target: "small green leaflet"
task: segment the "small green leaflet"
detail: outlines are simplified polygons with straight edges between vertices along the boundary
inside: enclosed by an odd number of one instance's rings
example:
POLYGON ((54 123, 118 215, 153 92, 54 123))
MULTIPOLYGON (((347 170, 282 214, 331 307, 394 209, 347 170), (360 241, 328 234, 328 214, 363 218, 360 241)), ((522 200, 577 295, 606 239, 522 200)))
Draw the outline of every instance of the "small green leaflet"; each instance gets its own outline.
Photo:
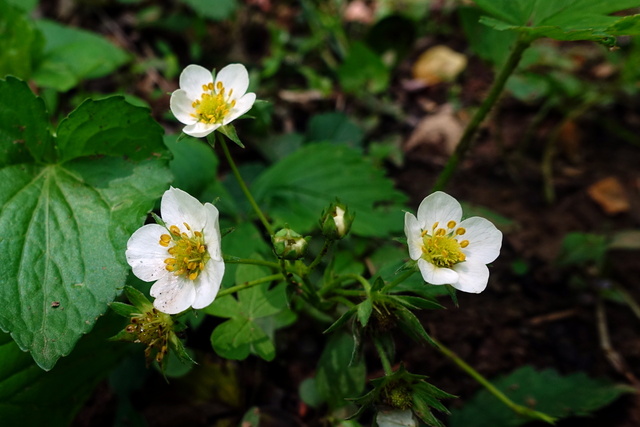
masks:
MULTIPOLYGON (((214 329, 211 338, 212 348, 222 357, 237 360, 243 360, 251 354, 257 355, 265 360, 270 361, 274 359, 276 352, 274 341, 275 330, 288 324, 295 319, 287 307, 286 287, 284 283, 276 285, 273 289, 269 289, 269 283, 264 283, 238 292, 238 299, 230 295, 224 296, 215 300, 211 305, 203 310, 208 314, 229 319, 214 329)), ((259 279, 270 274, 267 269, 255 266, 242 264, 237 267, 236 274, 236 283, 240 284, 259 279)))
POLYGON ((170 179, 162 136, 163 130, 150 116, 148 110, 128 104, 120 97, 85 102, 59 124, 56 137, 52 136, 43 101, 32 94, 25 82, 11 77, 0 81, 0 181, 0 248, 4 260, 0 267, 0 328, 10 334, 21 349, 28 350, 41 369, 51 369, 60 357, 69 354, 80 337, 91 330, 97 318, 103 314, 124 283, 128 270, 124 255, 127 239, 141 225, 155 201, 167 187, 170 179))

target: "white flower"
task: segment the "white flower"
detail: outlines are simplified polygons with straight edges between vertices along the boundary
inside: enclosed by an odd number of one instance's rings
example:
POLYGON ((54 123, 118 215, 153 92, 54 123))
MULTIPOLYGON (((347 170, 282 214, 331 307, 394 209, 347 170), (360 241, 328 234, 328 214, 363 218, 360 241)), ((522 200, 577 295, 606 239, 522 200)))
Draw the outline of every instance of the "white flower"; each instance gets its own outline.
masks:
POLYGON ((136 276, 145 281, 156 281, 151 288, 150 295, 156 298, 153 305, 160 311, 169 314, 179 313, 190 307, 197 309, 204 308, 213 302, 219 290, 225 267, 221 251, 221 238, 218 221, 219 213, 215 206, 209 203, 203 204, 184 191, 172 187, 164 193, 161 203, 161 216, 167 227, 156 224, 147 224, 136 231, 127 242, 126 259, 136 276))
POLYGON ((410 257, 416 262, 425 282, 436 285, 449 284, 463 292, 480 293, 485 289, 488 281, 489 271, 486 265, 496 259, 499 254, 503 234, 489 221, 480 217, 472 217, 461 221, 462 209, 457 200, 443 192, 435 192, 424 199, 418 209, 417 218, 411 213, 405 213, 405 229, 410 257))
POLYGON ((193 64, 186 67, 181 74, 179 81, 180 88, 172 93, 170 103, 171 110, 177 119, 185 125, 183 132, 194 137, 202 137, 206 136, 221 126, 226 125, 251 109, 256 99, 255 93, 246 93, 249 83, 248 72, 242 64, 230 64, 220 70, 217 74, 214 82, 212 73, 203 67, 193 64))
POLYGON ((377 413, 376 418, 376 422, 379 427, 417 427, 418 423, 417 423, 416 419, 411 410, 382 410, 377 413))

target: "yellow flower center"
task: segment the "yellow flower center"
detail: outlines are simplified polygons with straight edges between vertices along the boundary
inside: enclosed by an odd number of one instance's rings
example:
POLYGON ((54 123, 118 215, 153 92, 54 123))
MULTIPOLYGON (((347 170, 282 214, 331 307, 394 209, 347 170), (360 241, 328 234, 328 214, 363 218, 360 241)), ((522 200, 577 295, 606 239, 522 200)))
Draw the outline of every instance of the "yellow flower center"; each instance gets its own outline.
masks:
POLYGON ((198 231, 193 231, 187 223, 183 223, 190 235, 181 231, 177 226, 173 225, 169 227, 169 234, 162 234, 159 241, 160 245, 168 248, 167 252, 172 256, 164 260, 167 270, 178 276, 183 276, 191 280, 195 280, 204 268, 210 257, 204 242, 204 237, 202 233, 198 231), (173 246, 169 247, 171 242, 175 242, 173 246))
POLYGON ((422 258, 434 265, 439 267, 450 268, 457 263, 465 261, 467 256, 461 250, 469 245, 469 240, 464 240, 458 241, 459 238, 467 232, 463 227, 456 228, 456 221, 448 221, 446 229, 440 227, 438 222, 434 223, 430 235, 426 229, 422 233, 423 242, 422 249, 422 258))
POLYGON ((202 85, 203 92, 200 99, 195 100, 191 106, 196 110, 191 115, 201 122, 208 124, 215 124, 222 123, 223 119, 228 115, 230 110, 235 106, 236 102, 235 100, 228 101, 234 91, 231 89, 227 92, 222 82, 217 82, 214 88, 213 82, 206 85, 202 85))

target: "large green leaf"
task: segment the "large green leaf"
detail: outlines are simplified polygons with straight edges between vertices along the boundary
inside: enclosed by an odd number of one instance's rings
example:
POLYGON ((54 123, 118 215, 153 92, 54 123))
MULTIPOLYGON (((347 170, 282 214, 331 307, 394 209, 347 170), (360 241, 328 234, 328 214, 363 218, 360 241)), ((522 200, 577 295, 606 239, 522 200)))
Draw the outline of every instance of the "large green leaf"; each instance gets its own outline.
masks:
POLYGON ((0 82, 0 154, 0 181, 0 251, 4 255, 0 270, 0 328, 10 333, 22 350, 29 350, 40 367, 50 370, 59 358, 70 353, 78 339, 90 330, 124 283, 128 269, 124 256, 127 238, 142 222, 170 180, 166 159, 154 157, 162 152, 162 130, 153 120, 146 109, 130 106, 121 97, 84 103, 59 126, 57 139, 48 134, 43 103, 30 92, 25 83, 9 78, 0 82), (107 124, 99 118, 102 106, 113 113, 114 122, 107 124), (118 138, 135 135, 135 146, 123 146, 118 138), (91 121, 91 112, 96 113, 97 120, 91 121), (130 158, 149 157, 136 162, 130 158), (102 130, 114 139, 104 137, 102 130), (126 112, 126 117, 115 112, 126 112))
POLYGON ((44 40, 41 34, 35 27, 33 23, 28 19, 23 11, 18 8, 20 4, 15 4, 15 7, 2 0, 0 0, 0 41, 0 78, 7 75, 11 75, 26 79, 30 77, 35 67, 44 45, 44 40))
MULTIPOLYGON (((524 405, 536 405, 531 408, 554 417, 561 418, 572 416, 585 416, 610 403, 625 393, 635 392, 634 388, 627 386, 613 384, 607 381, 593 379, 582 373, 577 373, 563 377, 553 370, 536 371, 532 366, 525 366, 506 376, 493 381, 494 385, 516 403, 524 405)), ((450 427, 464 427, 473 425, 492 426, 518 426, 530 421, 512 411, 487 391, 482 389, 461 409, 451 411, 450 427)))
POLYGON ((92 334, 81 339, 71 355, 63 360, 49 372, 42 371, 36 363, 13 342, 8 334, 0 333, 0 417, 4 426, 35 426, 64 427, 69 426, 75 415, 82 405, 90 396, 92 390, 98 382, 106 376, 111 368, 128 348, 121 343, 107 342, 107 338, 115 334, 122 325, 121 319, 111 315, 101 319, 92 334))
POLYGON ((637 0, 534 0, 475 0, 477 5, 493 17, 482 17, 481 22, 498 30, 509 30, 523 33, 532 39, 543 37, 548 37, 560 40, 590 40, 612 45, 614 37, 622 35, 635 35, 640 34, 640 15, 634 15, 625 17, 615 16, 607 16, 611 13, 639 6, 637 0))
POLYGON ((404 225, 402 207, 406 197, 394 188, 393 182, 384 176, 384 172, 376 168, 358 151, 345 146, 338 146, 330 144, 310 144, 274 165, 257 178, 252 187, 255 197, 278 224, 283 225, 287 223, 293 229, 300 233, 307 233, 316 225, 324 208, 337 198, 349 207, 350 212, 355 212, 356 216, 351 231, 356 234, 364 236, 384 236, 401 231, 404 225))
POLYGON ((77 85, 82 79, 90 79, 104 76, 114 71, 129 60, 130 55, 101 36, 84 30, 61 25, 55 22, 46 20, 40 20, 35 23, 45 37, 44 57, 33 77, 38 85, 53 88, 60 91, 66 91, 77 85))

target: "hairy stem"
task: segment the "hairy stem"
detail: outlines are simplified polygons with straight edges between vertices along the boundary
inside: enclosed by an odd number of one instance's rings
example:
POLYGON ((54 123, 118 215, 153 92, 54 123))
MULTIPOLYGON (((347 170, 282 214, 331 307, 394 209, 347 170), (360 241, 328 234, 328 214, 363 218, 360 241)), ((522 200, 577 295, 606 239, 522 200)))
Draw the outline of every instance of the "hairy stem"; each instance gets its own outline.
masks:
POLYGON ((521 59, 523 52, 528 48, 531 43, 531 39, 522 36, 517 41, 511 53, 494 82, 487 97, 476 112, 467 126, 454 152, 449 159, 443 170, 438 177, 432 191, 436 191, 444 189, 456 170, 460 162, 469 150, 475 136, 477 130, 499 98, 509 77, 515 70, 521 59))
POLYGON ((463 370, 483 386, 492 394, 513 411, 518 414, 542 421, 551 424, 555 424, 555 418, 541 412, 533 410, 530 408, 517 404, 507 397, 503 392, 498 389, 488 380, 451 350, 438 341, 434 339, 433 340, 436 344, 439 351, 450 359, 463 370))
MULTIPOLYGON (((253 197, 250 191, 239 172, 239 171, 231 155, 225 140, 221 133, 218 137, 218 141, 219 141, 225 156, 234 175, 242 191, 260 220, 269 235, 273 235, 274 233, 271 225, 263 213, 253 197)), ((214 133, 219 134, 219 131, 214 133)))

